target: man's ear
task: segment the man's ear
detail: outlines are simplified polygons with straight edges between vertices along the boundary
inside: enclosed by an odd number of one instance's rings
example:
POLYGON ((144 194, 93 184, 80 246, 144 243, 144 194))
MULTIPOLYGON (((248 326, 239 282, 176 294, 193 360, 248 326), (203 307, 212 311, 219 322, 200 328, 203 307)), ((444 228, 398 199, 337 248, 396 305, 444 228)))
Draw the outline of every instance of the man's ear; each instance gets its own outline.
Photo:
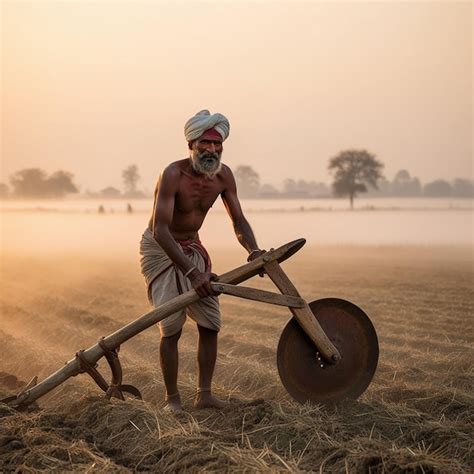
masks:
POLYGON ((188 143, 188 147, 191 151, 193 146, 194 141, 189 141, 188 143))

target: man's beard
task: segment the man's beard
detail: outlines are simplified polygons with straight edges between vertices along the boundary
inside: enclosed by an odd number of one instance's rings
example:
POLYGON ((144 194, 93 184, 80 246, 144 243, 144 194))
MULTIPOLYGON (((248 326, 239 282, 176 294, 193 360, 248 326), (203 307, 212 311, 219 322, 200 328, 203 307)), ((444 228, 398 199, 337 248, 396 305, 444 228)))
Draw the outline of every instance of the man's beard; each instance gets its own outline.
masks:
POLYGON ((200 152, 196 150, 192 150, 190 157, 193 168, 197 173, 202 174, 211 179, 220 171, 222 166, 221 161, 221 153, 215 152, 210 152, 206 151, 200 152))

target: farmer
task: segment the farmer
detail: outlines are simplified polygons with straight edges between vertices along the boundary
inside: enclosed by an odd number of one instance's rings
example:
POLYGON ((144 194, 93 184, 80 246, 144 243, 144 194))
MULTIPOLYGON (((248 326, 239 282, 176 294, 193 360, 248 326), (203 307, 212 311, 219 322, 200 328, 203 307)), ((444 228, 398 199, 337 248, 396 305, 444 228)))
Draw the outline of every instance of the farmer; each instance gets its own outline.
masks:
POLYGON ((160 353, 161 366, 166 389, 165 399, 168 409, 178 411, 182 409, 177 383, 178 367, 178 343, 187 314, 198 324, 199 340, 197 359, 199 371, 197 391, 194 404, 195 408, 222 408, 226 404, 212 395, 211 386, 217 353, 217 337, 221 324, 219 301, 210 284, 217 276, 211 272, 211 261, 208 253, 200 241, 198 232, 209 210, 220 195, 231 218, 238 241, 249 253, 249 262, 264 252, 258 248, 254 234, 242 211, 237 195, 235 179, 230 168, 221 162, 224 141, 229 135, 229 121, 219 113, 211 115, 208 110, 202 110, 186 122, 184 132, 190 152, 190 157, 173 162, 164 169, 156 185, 153 213, 148 227, 143 234, 140 246, 141 268, 147 284, 150 303, 157 307, 166 301, 193 288, 202 299, 164 319, 159 324, 161 334, 160 353))

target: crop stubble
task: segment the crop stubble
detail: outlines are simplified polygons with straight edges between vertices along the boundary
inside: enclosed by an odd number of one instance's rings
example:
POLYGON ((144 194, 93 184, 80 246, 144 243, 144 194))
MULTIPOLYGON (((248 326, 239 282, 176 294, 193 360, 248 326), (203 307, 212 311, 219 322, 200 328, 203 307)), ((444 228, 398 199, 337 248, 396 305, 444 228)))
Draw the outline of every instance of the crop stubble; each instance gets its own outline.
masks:
MULTIPOLYGON (((158 470, 162 471, 193 470, 235 471, 280 470, 339 472, 468 472, 473 470, 473 348, 473 263, 471 249, 396 247, 307 247, 284 266, 304 297, 311 299, 333 296, 348 299, 361 306, 370 316, 378 332, 381 352, 378 370, 371 386, 358 402, 351 401, 332 408, 298 405, 286 394, 278 378, 275 360, 277 341, 289 314, 285 309, 227 297, 222 297, 223 321, 215 380, 215 392, 232 403, 222 412, 191 409, 196 377, 196 330, 188 322, 180 343, 180 384, 187 412, 175 417, 162 409, 163 385, 158 365, 158 330, 153 327, 124 345, 120 353, 125 372, 124 382, 141 388, 145 401, 107 402, 85 374, 68 381, 24 414, 0 405, 0 470, 158 470)), ((0 397, 19 391, 32 376, 46 377, 76 352, 149 310, 137 262, 87 259, 74 257, 68 260, 4 258, 1 278, 0 397)), ((242 263, 242 253, 215 253, 216 271, 223 271, 242 263)), ((256 278, 251 283, 272 290, 270 282, 256 278)))

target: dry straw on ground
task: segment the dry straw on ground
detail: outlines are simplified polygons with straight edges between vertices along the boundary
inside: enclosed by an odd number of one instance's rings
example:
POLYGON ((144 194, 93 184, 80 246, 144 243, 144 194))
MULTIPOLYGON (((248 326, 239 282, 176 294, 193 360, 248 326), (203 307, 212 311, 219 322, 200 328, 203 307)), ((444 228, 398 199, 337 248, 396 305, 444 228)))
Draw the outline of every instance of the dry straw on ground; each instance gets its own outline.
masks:
MULTIPOLYGON (((281 386, 275 365, 276 342, 287 318, 286 310, 247 301, 223 298, 224 327, 221 333, 218 366, 215 381, 217 395, 231 402, 223 412, 191 409, 195 380, 196 330, 188 323, 181 342, 180 384, 187 411, 177 416, 162 410, 163 385, 158 365, 158 330, 150 329, 122 347, 121 356, 125 371, 125 381, 141 388, 146 401, 106 401, 85 374, 72 379, 25 412, 19 413, 0 405, 0 471, 43 471, 124 472, 139 470, 167 472, 204 470, 213 471, 420 472, 473 472, 473 443, 472 346, 473 280, 471 251, 418 248, 306 248, 284 266, 305 297, 339 296, 362 306, 371 317, 379 334, 381 351, 379 367, 372 385, 359 401, 349 401, 335 407, 303 406, 292 401, 281 386)), ((2 276, 2 301, 0 397, 17 391, 34 375, 44 377, 82 348, 147 310, 143 285, 134 262, 60 261, 9 259, 5 259, 2 276)), ((215 255, 221 271, 239 263, 239 255, 215 255)), ((270 290, 268 282, 256 280, 256 284, 270 290)), ((100 368, 105 374, 106 367, 101 361, 100 368)))

